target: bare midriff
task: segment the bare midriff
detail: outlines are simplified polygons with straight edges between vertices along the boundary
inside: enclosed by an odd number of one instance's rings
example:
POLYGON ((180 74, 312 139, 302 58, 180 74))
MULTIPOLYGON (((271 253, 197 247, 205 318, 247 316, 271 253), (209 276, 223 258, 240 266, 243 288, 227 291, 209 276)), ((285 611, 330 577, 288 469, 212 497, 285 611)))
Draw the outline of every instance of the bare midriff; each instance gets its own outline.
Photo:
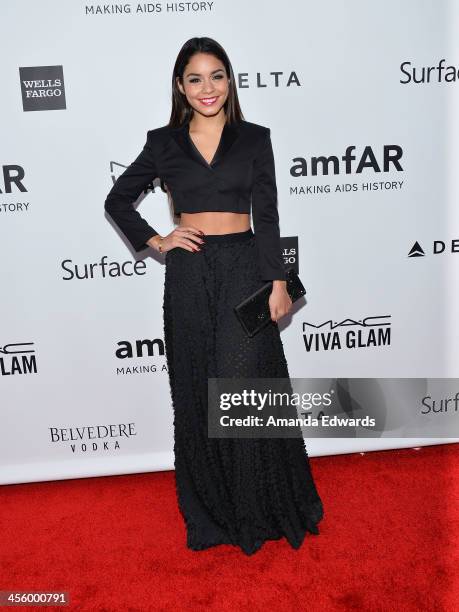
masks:
POLYGON ((207 234, 223 234, 247 231, 250 227, 250 213, 241 213, 214 211, 208 211, 204 212, 190 213, 181 212, 179 226, 193 226, 207 234))

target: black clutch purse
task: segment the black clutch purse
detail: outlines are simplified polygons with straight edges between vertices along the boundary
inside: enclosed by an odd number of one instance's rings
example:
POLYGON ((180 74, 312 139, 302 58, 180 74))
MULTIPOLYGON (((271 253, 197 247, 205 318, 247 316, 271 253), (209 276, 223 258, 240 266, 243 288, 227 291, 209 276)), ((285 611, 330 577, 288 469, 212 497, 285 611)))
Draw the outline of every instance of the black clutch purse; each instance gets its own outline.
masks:
MULTIPOLYGON (((264 327, 271 319, 269 307, 269 299, 272 289, 272 281, 269 281, 250 296, 245 299, 233 309, 247 335, 251 338, 264 327)), ((286 289, 293 303, 302 296, 306 294, 306 291, 293 267, 286 270, 286 289)))

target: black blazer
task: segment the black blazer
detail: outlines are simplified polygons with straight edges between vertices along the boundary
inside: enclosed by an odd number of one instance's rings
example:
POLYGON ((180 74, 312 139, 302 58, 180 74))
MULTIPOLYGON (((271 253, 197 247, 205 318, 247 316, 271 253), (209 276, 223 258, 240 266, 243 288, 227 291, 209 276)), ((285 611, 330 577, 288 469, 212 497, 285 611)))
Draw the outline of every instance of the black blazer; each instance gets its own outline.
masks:
POLYGON ((225 124, 217 150, 210 164, 203 157, 195 146, 189 134, 189 121, 177 128, 165 126, 148 131, 146 143, 138 156, 116 181, 106 198, 105 209, 137 252, 148 247, 145 241, 159 233, 147 223, 133 205, 140 195, 156 178, 160 178, 171 194, 175 213, 187 212, 222 211, 252 213, 253 226, 257 247, 260 275, 263 280, 285 279, 285 268, 281 252, 275 166, 269 128, 242 120, 235 123, 225 124))

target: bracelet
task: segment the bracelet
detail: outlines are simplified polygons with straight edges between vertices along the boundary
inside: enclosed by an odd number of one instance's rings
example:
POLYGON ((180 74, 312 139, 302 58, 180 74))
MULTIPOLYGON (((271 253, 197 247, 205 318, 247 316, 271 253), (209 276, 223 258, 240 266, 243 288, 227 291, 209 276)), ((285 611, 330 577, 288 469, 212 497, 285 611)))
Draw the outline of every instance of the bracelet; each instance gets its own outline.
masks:
POLYGON ((160 240, 158 246, 158 250, 161 254, 162 252, 162 244, 163 238, 160 238, 160 240))

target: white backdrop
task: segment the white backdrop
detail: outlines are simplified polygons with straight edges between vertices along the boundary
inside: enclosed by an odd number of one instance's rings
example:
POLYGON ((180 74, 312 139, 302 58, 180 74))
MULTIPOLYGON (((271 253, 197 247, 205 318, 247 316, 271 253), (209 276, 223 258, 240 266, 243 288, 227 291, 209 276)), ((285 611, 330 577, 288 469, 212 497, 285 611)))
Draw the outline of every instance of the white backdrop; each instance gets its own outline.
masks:
MULTIPOLYGON (((0 200, 2 311, 0 342, 1 431, 0 482, 7 483, 173 469, 172 414, 164 349, 162 310, 164 262, 152 249, 136 255, 107 218, 102 205, 114 179, 140 152, 148 130, 168 123, 172 67, 181 45, 192 36, 211 36, 226 48, 238 79, 238 91, 245 119, 270 127, 275 154, 282 238, 286 256, 292 257, 307 288, 307 300, 280 324, 291 377, 458 377, 459 297, 458 285, 459 253, 458 121, 459 13, 457 1, 318 2, 294 0, 285 2, 222 0, 212 2, 92 4, 73 0, 14 1, 0 5, 2 28, 2 118, 0 200), (368 347, 369 320, 377 330, 390 328, 390 342, 368 347), (315 173, 313 158, 336 156, 336 174, 331 160, 326 174, 320 159, 315 173), (360 346, 347 347, 345 339, 360 330, 360 346), (350 146, 355 157, 348 168, 342 158, 350 146), (407 257, 416 240, 424 255, 407 257), (384 166, 384 150, 399 161, 384 166), (302 157, 308 173, 294 175, 302 157), (323 347, 327 337, 335 338, 335 346, 323 347), (374 163, 358 168, 361 156, 374 163), (126 261, 123 274, 113 273, 126 261)), ((435 439, 383 438, 374 439, 311 439, 307 444, 310 456, 435 443, 435 439)), ((144 198, 138 210, 163 235, 173 229, 174 221, 165 195, 159 189, 144 198)))

